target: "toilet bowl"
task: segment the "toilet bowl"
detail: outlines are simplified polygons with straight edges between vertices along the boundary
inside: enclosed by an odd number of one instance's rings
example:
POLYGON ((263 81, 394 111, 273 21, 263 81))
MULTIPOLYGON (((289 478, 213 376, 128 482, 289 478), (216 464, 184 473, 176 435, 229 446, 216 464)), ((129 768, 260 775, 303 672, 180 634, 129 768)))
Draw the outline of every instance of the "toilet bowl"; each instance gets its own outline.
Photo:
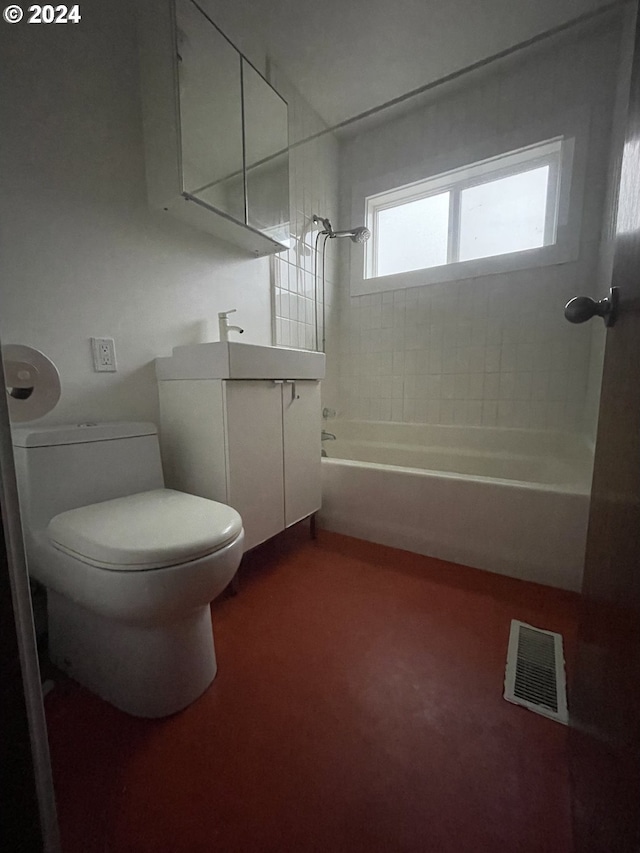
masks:
POLYGON ((47 588, 49 651, 52 661, 80 683, 123 711, 142 717, 162 717, 180 710, 200 696, 214 679, 217 669, 209 604, 234 576, 242 556, 244 535, 240 516, 231 507, 203 498, 164 488, 157 436, 153 424, 114 424, 15 430, 13 437, 29 573, 47 588))

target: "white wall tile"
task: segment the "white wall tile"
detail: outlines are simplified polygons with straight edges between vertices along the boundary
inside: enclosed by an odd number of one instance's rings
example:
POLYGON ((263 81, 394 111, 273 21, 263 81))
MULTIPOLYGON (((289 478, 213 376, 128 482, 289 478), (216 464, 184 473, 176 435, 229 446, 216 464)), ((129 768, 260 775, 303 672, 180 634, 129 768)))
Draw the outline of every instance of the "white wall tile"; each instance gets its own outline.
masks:
POLYGON ((453 400, 440 400, 440 402, 438 423, 444 425, 453 423, 453 400))
POLYGON ((500 373, 486 373, 484 379, 484 400, 496 400, 499 398, 500 380, 500 373))
MULTIPOLYGON (((470 400, 482 400, 484 395, 484 383, 485 377, 484 373, 471 373, 469 376, 469 383, 468 396, 470 400)), ((472 369, 475 364, 472 363, 472 369)))
POLYGON ((500 371, 500 346, 487 346, 485 349, 485 373, 492 373, 500 371))
MULTIPOLYGON (((343 412, 375 413, 398 421, 582 430, 582 414, 593 383, 587 384, 592 334, 588 329, 568 326, 563 317, 563 304, 577 292, 587 292, 594 287, 604 200, 603 188, 609 142, 609 126, 617 63, 611 36, 591 33, 558 54, 540 54, 481 81, 403 117, 351 137, 340 146, 342 206, 339 221, 352 221, 351 184, 412 165, 409 158, 456 149, 523 126, 587 105, 598 120, 592 123, 589 142, 590 173, 586 188, 580 261, 504 274, 355 297, 348 295, 350 245, 341 244, 335 319, 337 345, 335 359, 343 412), (390 376, 388 398, 386 386, 366 381, 390 376), (599 68, 590 62, 598 54, 599 68)), ((316 181, 323 171, 304 167, 299 179, 316 181)))
POLYGON ((482 426, 493 427, 497 426, 498 412, 498 404, 496 400, 489 400, 485 399, 482 403, 482 426))
POLYGON ((511 400, 514 398, 515 384, 515 372, 501 372, 500 377, 499 392, 498 396, 500 400, 511 400))

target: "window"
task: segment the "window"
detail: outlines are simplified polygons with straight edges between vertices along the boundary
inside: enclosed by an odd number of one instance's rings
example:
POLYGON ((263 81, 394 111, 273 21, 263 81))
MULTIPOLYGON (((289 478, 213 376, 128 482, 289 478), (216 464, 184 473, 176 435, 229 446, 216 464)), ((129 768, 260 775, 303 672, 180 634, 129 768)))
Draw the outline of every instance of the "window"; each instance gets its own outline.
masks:
POLYGON ((563 139, 556 138, 366 198, 366 219, 373 236, 365 248, 365 278, 374 278, 489 258, 553 245, 556 241, 561 158, 563 139))

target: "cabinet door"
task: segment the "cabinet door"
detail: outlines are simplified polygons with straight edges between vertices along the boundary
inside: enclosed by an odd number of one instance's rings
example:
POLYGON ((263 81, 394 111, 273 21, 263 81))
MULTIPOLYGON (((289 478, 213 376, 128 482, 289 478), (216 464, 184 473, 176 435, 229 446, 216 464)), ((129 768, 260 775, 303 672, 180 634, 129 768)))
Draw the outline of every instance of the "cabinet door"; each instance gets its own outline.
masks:
POLYGON ((281 385, 265 380, 225 381, 226 406, 228 502, 242 515, 245 532, 245 550, 250 549, 284 529, 284 500, 281 385))
POLYGON ((243 136, 241 66, 240 54, 191 0, 176 0, 176 44, 179 91, 182 181, 184 192, 241 222, 245 221, 245 190, 243 176, 243 136))
POLYGON ((284 464, 285 524, 289 526, 318 510, 321 504, 321 410, 319 382, 310 380, 298 380, 285 383, 282 387, 282 407, 284 464))
POLYGON ((243 58, 242 62, 243 84, 243 103, 247 207, 247 224, 287 246, 290 236, 288 127, 288 113, 287 104, 261 75, 243 58))

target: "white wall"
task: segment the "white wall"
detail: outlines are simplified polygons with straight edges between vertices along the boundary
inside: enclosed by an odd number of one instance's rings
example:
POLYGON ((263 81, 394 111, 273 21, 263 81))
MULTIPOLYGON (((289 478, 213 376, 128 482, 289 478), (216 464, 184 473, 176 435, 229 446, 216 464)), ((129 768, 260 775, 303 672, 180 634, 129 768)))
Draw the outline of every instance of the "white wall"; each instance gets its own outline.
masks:
POLYGON ((153 358, 170 354, 174 345, 217 339, 217 312, 236 307, 234 319, 245 328, 244 342, 271 344, 270 261, 249 258, 234 247, 147 210, 134 6, 129 0, 85 3, 80 25, 0 27, 3 73, 0 83, 1 122, 0 163, 2 186, 0 201, 0 336, 3 342, 33 345, 51 357, 60 370, 63 390, 61 402, 45 420, 57 422, 103 419, 158 419, 158 408, 153 358), (111 336, 115 339, 119 373, 93 373, 88 337, 111 336))
POLYGON ((342 218, 355 218, 351 200, 358 187, 387 172, 411 169, 412 164, 442 157, 443 152, 470 149, 529 125, 534 136, 538 125, 543 140, 550 118, 577 112, 588 117, 586 177, 579 260, 570 263, 357 297, 349 296, 346 264, 340 294, 337 352, 329 350, 329 375, 338 378, 337 396, 327 402, 349 418, 586 431, 585 419, 591 336, 589 326, 569 326, 563 318, 563 305, 574 295, 596 291, 620 31, 616 23, 606 30, 581 36, 504 65, 497 73, 474 79, 409 114, 356 134, 343 145, 340 170, 342 218))

